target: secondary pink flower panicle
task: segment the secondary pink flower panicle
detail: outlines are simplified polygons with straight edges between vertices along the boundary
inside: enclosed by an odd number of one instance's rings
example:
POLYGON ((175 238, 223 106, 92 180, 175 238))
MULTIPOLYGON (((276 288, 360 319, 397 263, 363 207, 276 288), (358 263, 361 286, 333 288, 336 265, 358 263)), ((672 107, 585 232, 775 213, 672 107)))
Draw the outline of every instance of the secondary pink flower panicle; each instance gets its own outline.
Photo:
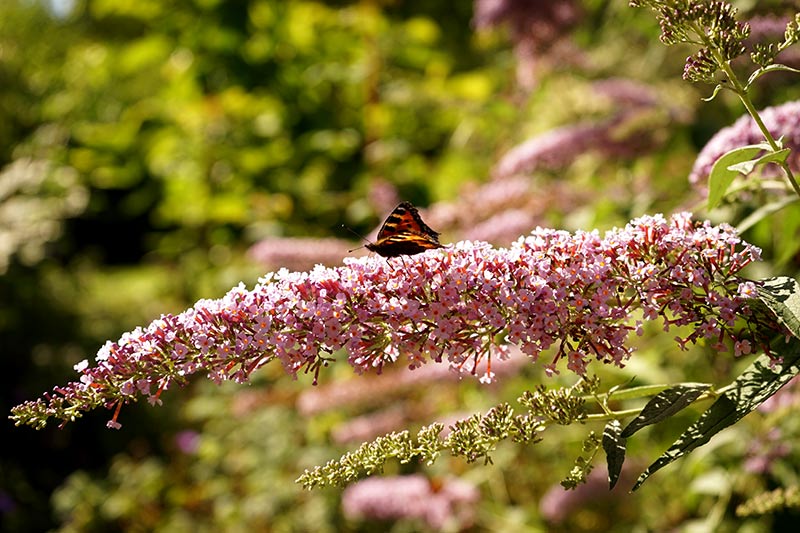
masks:
POLYGON ((353 247, 351 242, 333 238, 306 238, 270 237, 262 240, 253 245, 248 251, 248 255, 261 264, 272 268, 278 265, 291 269, 303 269, 310 268, 317 264, 334 265, 340 262, 342 256, 346 254, 348 249, 353 247))
POLYGON ((352 519, 391 520, 422 520, 431 530, 463 530, 474 523, 476 505, 480 498, 480 492, 474 485, 459 479, 430 480, 421 475, 402 476, 369 478, 358 482, 345 489, 342 499, 342 505, 345 516, 352 519))
MULTIPOLYGON (((722 129, 711 138, 698 155, 689 176, 690 184, 700 188, 705 188, 707 178, 717 160, 728 151, 745 146, 764 142, 764 137, 754 120, 749 114, 745 114, 732 125, 722 129)), ((795 101, 776 106, 766 108, 759 113, 766 127, 775 139, 783 137, 784 147, 791 148, 793 154, 789 158, 788 163, 793 170, 798 170, 800 166, 797 155, 800 148, 800 101, 795 101)), ((769 165, 763 169, 764 174, 774 176, 779 174, 777 168, 769 165)))
POLYGON ((579 156, 588 152, 604 158, 628 158, 645 153, 662 144, 664 136, 659 133, 666 122, 685 122, 688 117, 677 105, 645 84, 624 78, 608 78, 591 84, 591 99, 599 107, 608 107, 605 118, 590 119, 578 123, 568 124, 541 133, 526 140, 507 151, 494 166, 492 173, 494 179, 505 179, 518 174, 527 174, 542 170, 556 170, 567 167, 579 156))
MULTIPOLYGON (((555 484, 539 499, 539 511, 542 517, 551 527, 560 526, 559 530, 569 530, 570 520, 580 511, 586 513, 596 512, 600 509, 606 510, 618 505, 622 506, 626 505, 627 488, 638 478, 638 470, 627 462, 623 466, 620 480, 613 489, 609 490, 608 473, 606 468, 600 467, 592 470, 585 482, 579 485, 573 490, 565 490, 561 484, 555 484)), ((598 523, 595 527, 599 530, 604 530, 598 523)))
POLYGON ((267 275, 250 291, 240 284, 219 300, 202 300, 179 315, 166 315, 101 347, 93 367, 86 362, 76 366, 81 379, 11 410, 16 423, 42 427, 50 417, 67 422, 98 406, 117 409, 109 426, 118 427, 119 406, 142 396, 156 404, 162 391, 200 371, 216 382, 227 380, 246 382, 254 370, 277 359, 288 374, 313 373, 315 384, 321 369, 333 360, 331 354, 344 353, 356 372, 378 371, 403 357, 411 369, 431 361, 446 361, 457 371, 476 375, 482 359, 487 362, 480 381, 493 380, 492 359, 506 359, 510 343, 536 361, 544 350, 553 349, 553 358, 544 365, 547 373, 557 373, 557 361, 567 359, 567 368, 582 375, 591 359, 622 366, 632 352, 625 344, 629 332, 637 329, 634 313, 639 309, 645 319, 662 318, 666 326, 694 325, 691 335, 678 341, 683 345, 705 337, 717 346, 727 339, 740 340, 735 319, 750 316, 746 300, 754 294, 754 283, 741 280, 736 274, 747 264, 760 258, 758 249, 742 241, 729 225, 695 224, 685 212, 667 219, 659 215, 642 217, 601 237, 598 232, 570 232, 538 228, 506 249, 467 241, 417 255, 388 261, 378 257, 346 258, 343 266, 332 268, 318 266, 307 272, 281 271, 267 275))

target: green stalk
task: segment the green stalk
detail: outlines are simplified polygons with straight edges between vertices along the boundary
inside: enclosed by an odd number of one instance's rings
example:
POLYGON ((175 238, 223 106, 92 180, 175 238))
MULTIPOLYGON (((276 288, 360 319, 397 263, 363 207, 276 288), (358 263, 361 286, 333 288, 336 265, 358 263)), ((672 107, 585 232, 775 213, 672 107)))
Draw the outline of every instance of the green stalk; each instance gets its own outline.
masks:
MULTIPOLYGON (((703 29, 698 27, 694 22, 691 27, 695 33, 701 40, 703 44, 712 54, 717 64, 725 74, 730 82, 730 89, 737 94, 748 112, 754 120, 765 139, 774 153, 780 150, 777 142, 766 127, 758 112, 755 108, 750 98, 747 90, 738 78, 730 65, 729 61, 725 60, 713 42, 711 42, 703 29)), ((778 163, 792 186, 796 194, 800 197, 800 186, 794 176, 788 164, 784 161, 778 163)))

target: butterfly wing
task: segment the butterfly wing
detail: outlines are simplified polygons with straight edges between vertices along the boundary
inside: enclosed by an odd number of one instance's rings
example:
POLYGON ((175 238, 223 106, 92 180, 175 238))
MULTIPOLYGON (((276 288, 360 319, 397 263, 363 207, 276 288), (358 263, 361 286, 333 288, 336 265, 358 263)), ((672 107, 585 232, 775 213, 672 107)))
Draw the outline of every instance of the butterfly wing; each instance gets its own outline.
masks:
POLYGON ((408 202, 402 202, 397 206, 387 218, 377 235, 378 241, 403 233, 410 233, 420 235, 424 235, 438 241, 439 233, 435 231, 424 223, 418 211, 413 205, 408 202))
POLYGON ((378 233, 377 243, 365 245, 368 249, 375 252, 384 257, 394 257, 402 255, 414 255, 429 249, 442 247, 438 240, 439 233, 425 224, 415 207, 408 202, 402 202, 389 215, 378 233))
POLYGON ((410 234, 400 234, 402 235, 391 236, 384 239, 373 244, 367 244, 366 247, 384 257, 390 258, 405 255, 414 255, 429 249, 439 248, 443 247, 438 241, 418 235, 410 234))

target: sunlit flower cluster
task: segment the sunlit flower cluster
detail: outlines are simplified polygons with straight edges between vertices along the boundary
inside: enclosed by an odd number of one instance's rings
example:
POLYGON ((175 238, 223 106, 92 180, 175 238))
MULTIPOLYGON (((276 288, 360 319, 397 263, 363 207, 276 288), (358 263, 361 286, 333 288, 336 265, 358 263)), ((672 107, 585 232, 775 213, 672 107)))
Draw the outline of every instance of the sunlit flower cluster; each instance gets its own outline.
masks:
MULTIPOLYGON (((548 373, 558 373, 557 362, 564 358, 567 368, 582 376, 591 359, 622 366, 632 353, 625 340, 638 327, 636 318, 664 320, 665 327, 688 325, 693 328, 687 337, 678 339, 682 347, 705 337, 716 349, 725 350, 726 340, 740 341, 737 318, 750 316, 747 302, 755 290, 752 282, 744 282, 735 274, 760 255, 757 249, 742 241, 728 225, 695 224, 686 213, 667 219, 659 215, 639 218, 601 238, 598 232, 570 232, 539 228, 507 249, 466 241, 414 256, 386 260, 377 257, 347 258, 343 266, 328 268, 320 266, 308 272, 280 271, 265 277, 251 291, 240 285, 219 300, 202 300, 183 313, 165 316, 100 348, 94 366, 85 361, 76 367, 81 380, 56 389, 42 399, 14 408, 15 422, 42 427, 51 416, 66 422, 95 407, 118 407, 141 396, 158 403, 161 391, 201 371, 214 381, 246 382, 255 370, 272 361, 280 361, 287 374, 312 373, 316 384, 321 368, 342 357, 359 373, 379 370, 402 360, 412 369, 431 361, 447 361, 453 369, 466 374, 480 374, 482 383, 493 380, 492 359, 506 359, 510 343, 536 361, 546 351, 552 356, 543 366, 548 373)), ((759 347, 758 326, 748 321, 746 335, 759 347)), ((110 426, 118 427, 115 414, 110 426)))

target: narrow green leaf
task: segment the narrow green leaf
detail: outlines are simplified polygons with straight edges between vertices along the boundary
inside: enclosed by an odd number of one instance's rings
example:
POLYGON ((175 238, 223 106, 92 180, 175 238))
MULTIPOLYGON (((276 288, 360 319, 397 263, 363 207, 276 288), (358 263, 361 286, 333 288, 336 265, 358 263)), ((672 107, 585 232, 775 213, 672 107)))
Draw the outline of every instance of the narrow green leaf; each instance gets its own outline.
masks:
POLYGON ((732 166, 747 161, 751 160, 764 150, 763 146, 759 145, 750 145, 735 149, 724 154, 715 162, 709 175, 709 185, 708 208, 710 210, 717 206, 733 181, 740 173, 729 168, 732 166))
POLYGON ((699 419, 680 436, 669 449, 643 472, 632 489, 636 490, 655 472, 695 449, 705 444, 717 433, 738 421, 770 397, 800 372, 800 340, 794 338, 778 355, 782 357, 782 362, 778 364, 765 355, 761 356, 734 381, 733 388, 721 396, 701 415, 699 419))
POLYGON ((763 284, 758 287, 759 296, 762 302, 770 309, 774 312, 780 322, 786 326, 795 337, 800 338, 800 286, 794 278, 786 277, 776 277, 763 280, 763 284))
MULTIPOLYGON (((645 385, 628 388, 612 389, 605 395, 610 400, 618 401, 648 397, 650 397, 672 387, 671 385, 663 384, 653 384, 649 385, 645 385)), ((581 395, 581 398, 588 400, 594 399, 598 395, 592 394, 581 395)), ((601 394, 600 396, 605 396, 601 394)))
POLYGON ((627 438, 631 436, 638 430, 666 419, 684 409, 710 388, 710 384, 694 383, 686 383, 663 391, 650 400, 635 419, 622 431, 621 436, 627 438))
POLYGON ((749 90, 750 86, 758 79, 762 76, 768 73, 778 71, 783 71, 795 73, 800 73, 800 70, 793 68, 783 64, 776 63, 762 68, 757 69, 750 77, 746 85, 745 90, 749 90))
POLYGON ((621 424, 616 419, 608 422, 604 429, 602 441, 602 445, 606 455, 609 484, 609 490, 613 489, 619 478, 624 461, 626 452, 626 439, 621 436, 621 424))
POLYGON ((763 219, 781 210, 790 205, 800 201, 797 196, 792 195, 764 205, 760 207, 743 220, 737 225, 737 230, 742 233, 763 219))

